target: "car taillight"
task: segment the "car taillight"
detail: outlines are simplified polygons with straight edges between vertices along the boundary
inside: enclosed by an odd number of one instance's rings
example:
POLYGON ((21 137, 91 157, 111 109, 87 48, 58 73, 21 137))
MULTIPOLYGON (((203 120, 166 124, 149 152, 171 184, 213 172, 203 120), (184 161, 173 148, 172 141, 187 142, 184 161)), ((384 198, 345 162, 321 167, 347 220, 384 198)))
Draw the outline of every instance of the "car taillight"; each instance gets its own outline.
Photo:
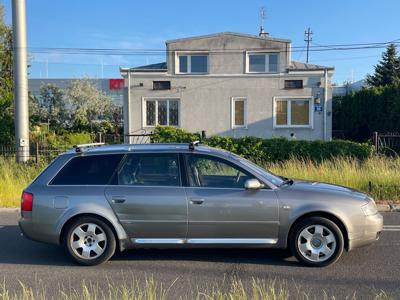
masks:
POLYGON ((32 193, 24 192, 22 193, 21 202, 21 210, 24 211, 32 211, 33 203, 33 195, 32 193))

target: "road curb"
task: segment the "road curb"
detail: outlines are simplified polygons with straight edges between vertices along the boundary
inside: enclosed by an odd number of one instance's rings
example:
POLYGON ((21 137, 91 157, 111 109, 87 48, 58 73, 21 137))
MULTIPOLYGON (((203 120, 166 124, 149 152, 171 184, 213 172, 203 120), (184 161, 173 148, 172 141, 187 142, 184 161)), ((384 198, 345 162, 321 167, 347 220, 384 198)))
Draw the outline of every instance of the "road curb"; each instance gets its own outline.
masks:
POLYGON ((400 212, 400 205, 398 204, 391 204, 390 207, 391 207, 391 211, 394 212, 400 212))
POLYGON ((20 210, 20 208, 1 208, 0 206, 0 212, 19 212, 20 210))
POLYGON ((391 210, 391 208, 389 204, 377 204, 377 208, 379 212, 390 212, 391 210))

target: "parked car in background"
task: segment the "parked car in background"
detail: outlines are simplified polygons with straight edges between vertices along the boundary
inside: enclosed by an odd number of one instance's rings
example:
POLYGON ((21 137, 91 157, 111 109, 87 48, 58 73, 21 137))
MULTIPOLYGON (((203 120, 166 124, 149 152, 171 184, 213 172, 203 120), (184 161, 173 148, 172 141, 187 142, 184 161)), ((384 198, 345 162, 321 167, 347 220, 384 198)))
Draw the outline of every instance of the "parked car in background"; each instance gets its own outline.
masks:
POLYGON ((277 176, 249 161, 230 152, 191 143, 187 144, 155 144, 99 146, 95 144, 81 145, 61 155, 40 174, 22 193, 20 228, 25 236, 34 240, 64 246, 74 260, 83 265, 97 265, 110 259, 116 251, 137 247, 242 247, 289 248, 299 261, 310 266, 326 266, 338 260, 344 250, 348 251, 373 242, 378 239, 383 226, 383 220, 376 208, 375 202, 367 195, 349 188, 324 183, 289 179, 277 176))

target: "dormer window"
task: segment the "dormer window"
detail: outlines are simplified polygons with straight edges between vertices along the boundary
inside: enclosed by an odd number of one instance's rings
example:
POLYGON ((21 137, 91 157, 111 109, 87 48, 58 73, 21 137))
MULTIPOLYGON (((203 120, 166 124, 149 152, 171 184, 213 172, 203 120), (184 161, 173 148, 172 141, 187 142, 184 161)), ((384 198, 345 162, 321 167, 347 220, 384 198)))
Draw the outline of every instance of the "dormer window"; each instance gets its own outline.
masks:
POLYGON ((208 72, 208 54, 200 53, 181 53, 183 54, 178 54, 177 65, 177 73, 180 74, 207 74, 208 72))
POLYGON ((246 73, 277 73, 278 71, 278 53, 272 53, 252 52, 248 52, 247 55, 246 73))

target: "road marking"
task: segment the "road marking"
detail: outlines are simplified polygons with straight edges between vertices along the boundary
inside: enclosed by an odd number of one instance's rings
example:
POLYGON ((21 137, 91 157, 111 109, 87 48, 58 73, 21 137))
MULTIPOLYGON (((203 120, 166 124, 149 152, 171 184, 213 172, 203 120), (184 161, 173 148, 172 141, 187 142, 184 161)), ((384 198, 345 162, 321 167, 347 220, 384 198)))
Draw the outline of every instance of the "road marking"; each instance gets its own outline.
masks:
POLYGON ((400 233, 400 225, 384 225, 383 227, 383 231, 397 231, 395 232, 399 231, 400 233))

